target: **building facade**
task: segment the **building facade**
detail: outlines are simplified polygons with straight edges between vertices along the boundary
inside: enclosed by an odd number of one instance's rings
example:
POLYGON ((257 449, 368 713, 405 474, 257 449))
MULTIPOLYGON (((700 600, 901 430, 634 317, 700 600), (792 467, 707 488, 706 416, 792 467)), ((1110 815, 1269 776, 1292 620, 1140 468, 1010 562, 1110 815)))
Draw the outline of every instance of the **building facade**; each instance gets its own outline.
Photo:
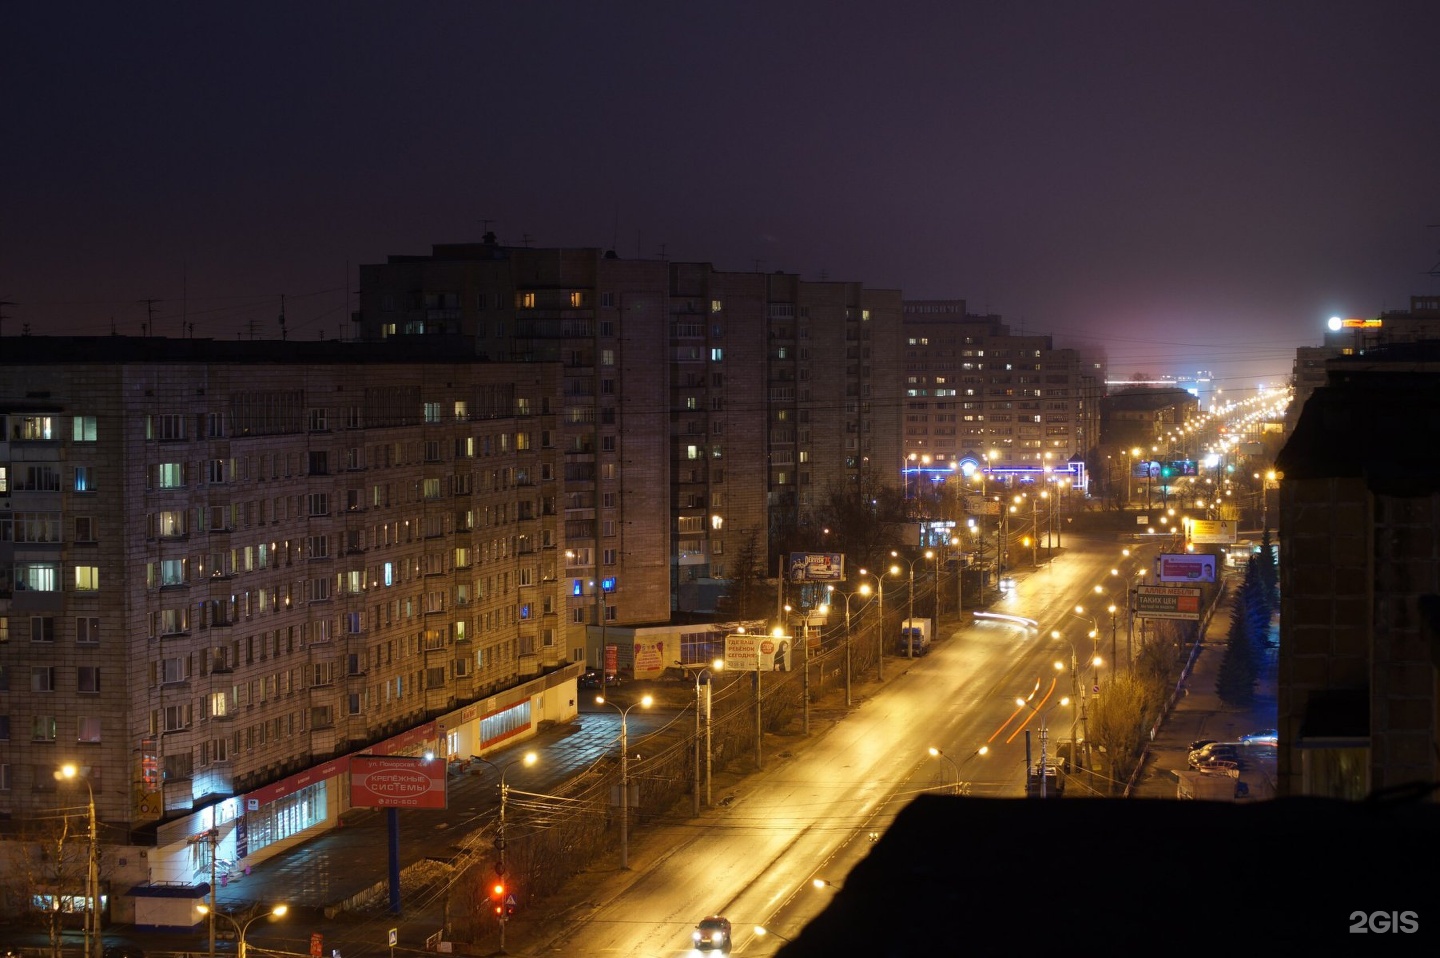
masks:
POLYGON ((501 245, 491 234, 480 244, 437 245, 425 256, 391 256, 385 264, 362 266, 357 335, 365 342, 448 333, 474 340, 479 355, 513 361, 559 361, 564 383, 558 445, 563 453, 570 616, 574 644, 599 623, 634 626, 666 622, 673 613, 713 611, 732 557, 753 534, 768 565, 778 535, 804 519, 831 487, 848 488, 865 476, 896 482, 900 451, 897 366, 900 294, 866 289, 860 283, 806 282, 791 274, 722 272, 705 263, 627 260, 597 248, 537 249, 501 245))
MULTIPOLYGON (((182 847, 201 811, 215 827, 249 817, 243 844, 251 855, 338 816, 345 798, 324 788, 275 787, 361 750, 479 754, 490 743, 574 716, 574 675, 564 629, 567 595, 558 420, 562 407, 559 363, 474 363, 453 340, 372 347, 361 344, 98 338, 11 337, 0 367, 0 813, 14 822, 47 813, 56 803, 54 769, 73 762, 87 779, 108 834, 138 839, 164 819, 189 823, 169 836, 182 847), (213 810, 225 800, 237 806, 221 820, 213 810)), ((184 877, 154 859, 155 878, 184 877)))
POLYGON ((1077 489, 1083 488, 1085 460, 1098 440, 1098 384, 1104 379, 1072 349, 1055 347, 1049 335, 1014 335, 999 316, 968 314, 964 300, 908 300, 904 303, 903 384, 904 422, 902 457, 909 480, 942 480, 966 463, 1003 476, 1067 475, 1077 489))
POLYGON ((1440 358, 1432 344, 1369 350, 1365 356, 1332 361, 1327 385, 1314 389, 1275 465, 1279 477, 1280 637, 1278 656, 1279 794, 1357 799, 1436 780, 1440 651, 1440 464, 1440 408, 1440 358))

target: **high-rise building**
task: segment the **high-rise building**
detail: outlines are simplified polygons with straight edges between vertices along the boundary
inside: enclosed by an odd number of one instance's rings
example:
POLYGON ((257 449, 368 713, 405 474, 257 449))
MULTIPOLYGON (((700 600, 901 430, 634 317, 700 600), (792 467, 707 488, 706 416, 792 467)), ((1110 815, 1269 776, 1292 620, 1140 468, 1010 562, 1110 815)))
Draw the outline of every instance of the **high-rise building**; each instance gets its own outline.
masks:
MULTIPOLYGON (((0 814, 15 821, 52 813, 58 766, 73 762, 92 786, 98 818, 128 835, 203 808, 207 827, 246 821, 244 846, 251 854, 337 815, 345 803, 321 773, 357 750, 474 754, 517 731, 573 716, 574 674, 564 628, 567 594, 563 554, 560 364, 467 361, 468 344, 441 337, 374 345, 331 342, 222 342, 182 339, 7 337, 0 366, 0 814)), ((153 879, 189 879, 188 827, 157 843, 148 866, 153 879)))
POLYGON ((830 488, 848 488, 865 476, 896 482, 900 462, 898 380, 899 292, 867 290, 859 283, 807 282, 792 274, 719 271, 705 263, 627 260, 597 248, 544 249, 504 246, 489 234, 482 243, 435 245, 429 255, 391 256, 385 264, 362 266, 358 335, 368 342, 449 332, 474 341, 479 355, 514 361, 554 360, 562 365, 563 397, 557 437, 564 473, 563 517, 567 547, 571 621, 579 628, 666 622, 673 613, 713 609, 730 558, 753 534, 768 565, 776 560, 776 537, 808 516, 830 488))
POLYGON ((1047 472, 1068 474, 1078 483, 1083 483, 1085 458, 1096 442, 1098 379, 1073 349, 1054 347, 1051 336, 1014 334, 998 315, 970 315, 963 300, 907 300, 904 304, 903 344, 904 440, 902 454, 909 478, 939 479, 968 462, 996 474, 1034 478, 1047 472))

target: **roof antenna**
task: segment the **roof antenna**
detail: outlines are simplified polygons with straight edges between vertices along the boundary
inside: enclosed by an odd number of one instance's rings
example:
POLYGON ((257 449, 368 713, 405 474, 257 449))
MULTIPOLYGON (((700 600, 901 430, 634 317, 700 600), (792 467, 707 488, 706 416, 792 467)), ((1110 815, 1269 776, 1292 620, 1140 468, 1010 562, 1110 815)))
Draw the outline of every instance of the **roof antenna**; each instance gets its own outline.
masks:
POLYGON ((280 314, 278 318, 278 322, 280 327, 282 341, 286 340, 287 334, 285 326, 286 320, 284 309, 285 307, 285 295, 281 294, 280 298, 281 302, 280 314))

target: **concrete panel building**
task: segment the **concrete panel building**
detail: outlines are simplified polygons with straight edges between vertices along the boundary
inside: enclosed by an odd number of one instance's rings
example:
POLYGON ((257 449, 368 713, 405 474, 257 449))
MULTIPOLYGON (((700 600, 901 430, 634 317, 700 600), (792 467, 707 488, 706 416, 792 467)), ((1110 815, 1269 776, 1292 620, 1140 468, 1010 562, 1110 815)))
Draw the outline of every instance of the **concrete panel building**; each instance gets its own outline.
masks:
POLYGON ((564 641, 567 600, 559 420, 564 382, 559 362, 499 363, 466 360, 467 345, 449 339, 367 344, 102 338, 8 337, 0 370, 0 814, 15 824, 53 812, 58 765, 75 763, 91 786, 105 838, 158 843, 144 878, 183 881, 204 872, 203 847, 185 838, 224 825, 231 858, 262 854, 335 819, 346 804, 335 778, 353 752, 479 754, 490 744, 574 716, 574 667, 564 641))

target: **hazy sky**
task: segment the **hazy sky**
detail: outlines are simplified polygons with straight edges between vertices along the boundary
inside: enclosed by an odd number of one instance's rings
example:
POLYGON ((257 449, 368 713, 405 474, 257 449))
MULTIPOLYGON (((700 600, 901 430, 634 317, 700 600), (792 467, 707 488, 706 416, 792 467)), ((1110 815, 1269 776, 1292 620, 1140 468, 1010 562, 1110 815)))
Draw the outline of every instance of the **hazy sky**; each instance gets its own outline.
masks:
POLYGON ((777 270, 900 290, 909 298, 959 298, 1062 345, 1103 346, 1117 375, 1213 371, 1227 388, 1288 376, 1296 345, 1317 345, 1329 315, 1372 316, 1440 287, 1440 105, 1435 96, 1440 3, 1424 2, 837 2, 454 2, 14 3, 0 5, 0 301, 0 333, 139 333, 147 320, 160 335, 277 337, 281 294, 292 338, 337 337, 349 328, 357 264, 479 238, 488 225, 507 244, 615 247, 621 255, 707 261, 724 270, 777 270))

